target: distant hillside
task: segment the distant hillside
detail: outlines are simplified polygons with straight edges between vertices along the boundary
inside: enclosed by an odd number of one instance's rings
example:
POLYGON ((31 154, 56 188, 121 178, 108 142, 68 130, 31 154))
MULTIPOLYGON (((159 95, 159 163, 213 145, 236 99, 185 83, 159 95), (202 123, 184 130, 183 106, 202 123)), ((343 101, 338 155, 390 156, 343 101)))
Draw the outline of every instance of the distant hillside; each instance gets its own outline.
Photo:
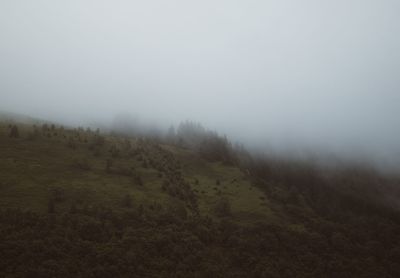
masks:
POLYGON ((4 122, 2 123, 11 122, 15 122, 21 124, 35 124, 48 122, 49 121, 43 120, 42 120, 29 116, 17 113, 10 112, 4 111, 0 111, 0 121, 4 122))
POLYGON ((329 172, 323 171, 314 165, 290 161, 255 158, 240 147, 233 147, 227 139, 188 121, 164 136, 125 136, 83 128, 72 129, 23 117, 9 118, 1 116, 0 135, 0 273, 2 277, 381 277, 400 277, 400 214, 396 208, 399 180, 383 176, 373 170, 348 168, 329 172))

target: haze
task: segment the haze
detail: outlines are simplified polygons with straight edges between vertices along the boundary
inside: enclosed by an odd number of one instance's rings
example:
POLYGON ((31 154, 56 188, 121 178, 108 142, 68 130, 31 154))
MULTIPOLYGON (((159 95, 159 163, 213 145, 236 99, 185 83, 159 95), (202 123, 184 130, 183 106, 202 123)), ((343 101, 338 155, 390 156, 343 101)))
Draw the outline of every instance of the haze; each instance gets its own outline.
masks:
POLYGON ((400 2, 396 0, 284 1, 90 1, 28 1, 2 0, 0 6, 0 110, 26 114, 31 116, 77 124, 92 122, 110 122, 117 114, 130 114, 167 126, 188 119, 200 122, 206 126, 253 146, 286 149, 312 148, 345 154, 349 151, 370 155, 385 163, 398 163, 400 155, 400 53, 400 2))

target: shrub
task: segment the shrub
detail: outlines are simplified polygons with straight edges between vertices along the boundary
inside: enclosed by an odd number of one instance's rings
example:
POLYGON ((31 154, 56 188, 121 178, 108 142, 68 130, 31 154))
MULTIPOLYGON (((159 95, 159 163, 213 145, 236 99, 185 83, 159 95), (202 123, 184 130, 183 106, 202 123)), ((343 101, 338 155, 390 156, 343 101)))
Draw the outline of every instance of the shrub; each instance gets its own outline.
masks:
POLYGON ((67 143, 67 147, 68 147, 74 150, 78 147, 77 146, 73 138, 69 138, 67 143))
POLYGON ((220 198, 216 203, 214 207, 214 211, 217 216, 223 217, 230 216, 231 214, 231 208, 229 200, 226 198, 220 198))
POLYGON ((168 209, 169 213, 171 213, 173 216, 183 220, 187 219, 187 211, 184 202, 183 202, 179 200, 171 200, 170 205, 168 209))

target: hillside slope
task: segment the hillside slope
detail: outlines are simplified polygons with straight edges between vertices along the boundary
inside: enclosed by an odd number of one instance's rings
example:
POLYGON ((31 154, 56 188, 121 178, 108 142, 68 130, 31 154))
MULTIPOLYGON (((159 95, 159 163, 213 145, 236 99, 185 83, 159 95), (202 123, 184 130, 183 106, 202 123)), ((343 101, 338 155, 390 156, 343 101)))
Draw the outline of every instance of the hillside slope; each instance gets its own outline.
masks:
POLYGON ((20 125, 18 138, 9 138, 7 125, 3 125, 0 131, 0 151, 2 155, 0 166, 2 173, 0 180, 2 195, 0 202, 1 208, 26 208, 40 213, 47 212, 49 202, 53 201, 55 209, 60 212, 65 212, 72 206, 111 206, 117 209, 124 210, 124 199, 131 198, 132 205, 142 205, 146 207, 152 205, 168 206, 178 200, 182 202, 189 213, 205 215, 212 217, 216 216, 216 212, 212 210, 213 205, 223 199, 229 203, 231 216, 241 222, 251 218, 266 219, 272 215, 264 193, 252 185, 249 178, 236 167, 217 162, 208 162, 193 151, 168 145, 158 144, 148 139, 128 138, 101 134, 87 130, 67 130, 49 125, 47 128, 20 125))
POLYGON ((0 272, 2 277, 324 277, 400 277, 400 218, 396 211, 370 202, 365 199, 344 194, 345 190, 337 190, 307 167, 272 164, 248 163, 245 171, 240 163, 207 159, 197 151, 161 140, 113 135, 82 128, 69 129, 49 124, 13 123, 3 122, 0 126, 0 272))

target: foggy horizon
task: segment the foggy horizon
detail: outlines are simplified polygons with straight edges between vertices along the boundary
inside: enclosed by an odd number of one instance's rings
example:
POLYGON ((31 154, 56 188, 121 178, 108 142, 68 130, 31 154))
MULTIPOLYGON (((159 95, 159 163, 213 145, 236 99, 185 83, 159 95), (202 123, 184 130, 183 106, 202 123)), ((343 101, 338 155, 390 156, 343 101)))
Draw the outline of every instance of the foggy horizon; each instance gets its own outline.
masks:
POLYGON ((109 125, 117 115, 130 115, 144 122, 164 127, 177 126, 181 121, 192 120, 253 148, 283 152, 311 151, 333 153, 343 157, 363 157, 398 168, 400 160, 400 77, 399 2, 394 0, 374 1, 284 1, 204 1, 200 2, 176 1, 160 1, 132 2, 122 1, 70 1, 66 2, 46 1, 3 1, 0 6, 0 111, 7 111, 76 125, 98 123, 109 125))

